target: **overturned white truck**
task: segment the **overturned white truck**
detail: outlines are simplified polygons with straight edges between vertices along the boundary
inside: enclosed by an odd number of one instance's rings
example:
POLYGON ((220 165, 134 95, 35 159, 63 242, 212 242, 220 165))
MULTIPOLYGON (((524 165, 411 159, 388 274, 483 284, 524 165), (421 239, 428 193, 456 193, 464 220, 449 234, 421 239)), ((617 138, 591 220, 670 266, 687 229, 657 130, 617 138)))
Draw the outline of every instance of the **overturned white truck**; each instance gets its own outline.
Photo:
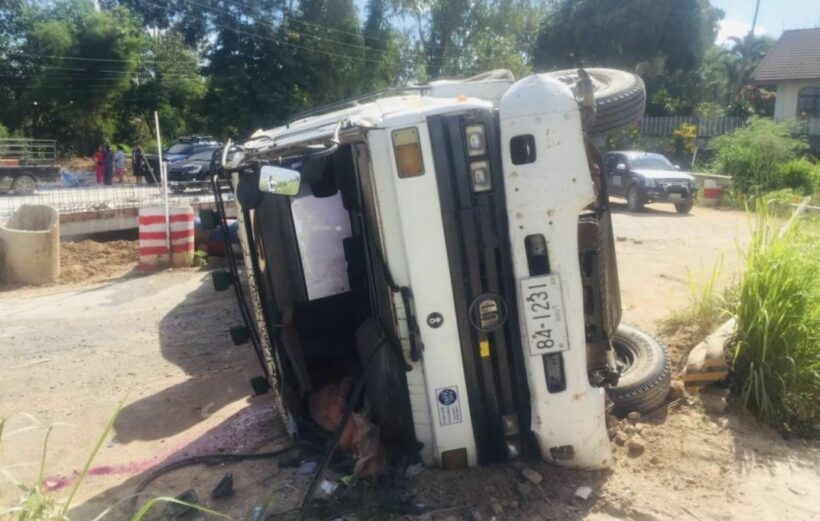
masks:
POLYGON ((382 440, 391 449, 418 454, 425 464, 454 468, 537 454, 557 464, 587 469, 605 468, 612 460, 606 422, 610 402, 618 413, 656 408, 666 397, 671 373, 663 347, 639 330, 620 325, 620 301, 610 213, 601 158, 587 137, 633 123, 641 117, 646 99, 642 81, 634 75, 602 68, 532 75, 517 82, 501 71, 462 81, 447 81, 346 102, 297 118, 285 126, 258 132, 241 145, 228 145, 213 169, 215 181, 230 179, 239 207, 247 293, 234 283, 249 328, 232 331, 237 340, 252 339, 280 410, 294 437, 309 427, 308 397, 319 388, 351 376, 361 382, 362 397, 350 398, 380 428, 382 440))

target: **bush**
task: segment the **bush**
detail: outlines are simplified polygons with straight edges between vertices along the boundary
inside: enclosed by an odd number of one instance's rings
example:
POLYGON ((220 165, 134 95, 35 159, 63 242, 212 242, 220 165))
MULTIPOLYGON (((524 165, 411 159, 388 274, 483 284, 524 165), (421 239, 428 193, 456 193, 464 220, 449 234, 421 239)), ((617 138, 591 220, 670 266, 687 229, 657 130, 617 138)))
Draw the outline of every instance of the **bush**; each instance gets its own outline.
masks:
POLYGON ((812 195, 820 186, 820 165, 815 165, 804 159, 797 159, 782 164, 778 167, 772 188, 788 188, 798 191, 804 195, 812 195))
POLYGON ((764 204, 758 203, 758 225, 745 258, 746 271, 739 286, 737 304, 733 310, 737 318, 736 341, 731 349, 733 394, 740 404, 764 422, 780 430, 814 436, 820 435, 820 222, 791 220, 782 234, 767 216, 764 204))
POLYGON ((734 188, 742 192, 756 192, 777 187, 772 178, 776 177, 780 165, 797 159, 798 155, 807 148, 806 140, 792 137, 790 124, 776 123, 768 119, 753 117, 744 126, 728 134, 715 138, 709 146, 716 152, 713 167, 718 173, 731 176, 733 180, 734 188))

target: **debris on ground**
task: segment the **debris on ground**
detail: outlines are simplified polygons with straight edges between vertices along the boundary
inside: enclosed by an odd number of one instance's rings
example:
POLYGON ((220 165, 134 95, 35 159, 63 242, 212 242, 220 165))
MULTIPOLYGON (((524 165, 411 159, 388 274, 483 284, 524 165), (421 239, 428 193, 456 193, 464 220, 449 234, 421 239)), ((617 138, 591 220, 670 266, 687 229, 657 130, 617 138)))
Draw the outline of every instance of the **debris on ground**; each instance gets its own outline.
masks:
POLYGON ((627 414, 627 419, 633 424, 634 424, 638 423, 641 419, 641 413, 636 411, 634 411, 627 414))
POLYGON ((728 389, 704 389, 699 393, 699 397, 704 408, 709 414, 718 414, 718 415, 726 413, 729 407, 728 399, 729 393, 728 389))
POLYGON ((582 486, 577 488, 575 492, 575 496, 583 500, 587 500, 590 496, 592 492, 592 488, 588 486, 582 486))
POLYGON ((525 468, 521 470, 522 475, 530 482, 537 485, 541 483, 543 479, 542 475, 540 473, 529 468, 525 468))
POLYGON ((627 445, 630 457, 636 457, 641 455, 645 452, 646 445, 645 441, 639 436, 635 436, 629 440, 627 445))
MULTIPOLYGON (((352 413, 343 431, 338 445, 341 450, 353 453, 356 460, 353 473, 357 477, 375 476, 384 474, 387 469, 387 458, 386 451, 380 440, 380 428, 358 413, 352 413)), ((353 386, 353 379, 348 377, 338 384, 328 384, 310 396, 309 401, 310 417, 320 426, 327 431, 334 431, 343 417, 347 399, 353 386)))
POLYGON ((223 477, 211 493, 211 499, 220 499, 230 497, 234 495, 235 491, 233 487, 233 474, 228 471, 223 477))

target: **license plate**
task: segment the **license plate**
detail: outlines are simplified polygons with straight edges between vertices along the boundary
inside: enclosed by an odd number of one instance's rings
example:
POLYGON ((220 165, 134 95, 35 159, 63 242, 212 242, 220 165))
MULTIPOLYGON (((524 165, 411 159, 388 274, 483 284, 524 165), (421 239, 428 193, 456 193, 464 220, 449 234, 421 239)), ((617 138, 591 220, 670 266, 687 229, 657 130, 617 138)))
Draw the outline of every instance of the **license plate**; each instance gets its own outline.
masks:
POLYGON ((678 200, 682 198, 681 194, 677 193, 670 193, 669 195, 669 199, 672 200, 678 200))
POLYGON ((521 281, 520 285, 530 353, 535 356, 567 350, 569 347, 559 277, 553 274, 526 279, 521 281))

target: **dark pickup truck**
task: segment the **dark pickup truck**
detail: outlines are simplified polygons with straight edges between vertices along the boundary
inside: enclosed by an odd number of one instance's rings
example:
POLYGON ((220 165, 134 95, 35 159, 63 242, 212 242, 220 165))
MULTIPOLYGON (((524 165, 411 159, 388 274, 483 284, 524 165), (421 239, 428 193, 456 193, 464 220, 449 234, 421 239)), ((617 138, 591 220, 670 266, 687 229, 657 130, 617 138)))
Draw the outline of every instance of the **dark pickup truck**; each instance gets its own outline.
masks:
POLYGON ((614 151, 606 154, 605 163, 609 194, 626 198, 628 210, 634 212, 642 210, 645 204, 654 202, 674 204, 677 212, 684 214, 689 212, 692 208, 696 191, 696 180, 691 174, 681 171, 677 165, 673 165, 666 157, 660 154, 640 151, 614 151))
POLYGON ((60 168, 56 163, 56 142, 52 140, 9 138, 11 139, 0 139, 0 193, 12 192, 16 194, 28 194, 33 193, 39 183, 52 183, 60 180, 60 168))

